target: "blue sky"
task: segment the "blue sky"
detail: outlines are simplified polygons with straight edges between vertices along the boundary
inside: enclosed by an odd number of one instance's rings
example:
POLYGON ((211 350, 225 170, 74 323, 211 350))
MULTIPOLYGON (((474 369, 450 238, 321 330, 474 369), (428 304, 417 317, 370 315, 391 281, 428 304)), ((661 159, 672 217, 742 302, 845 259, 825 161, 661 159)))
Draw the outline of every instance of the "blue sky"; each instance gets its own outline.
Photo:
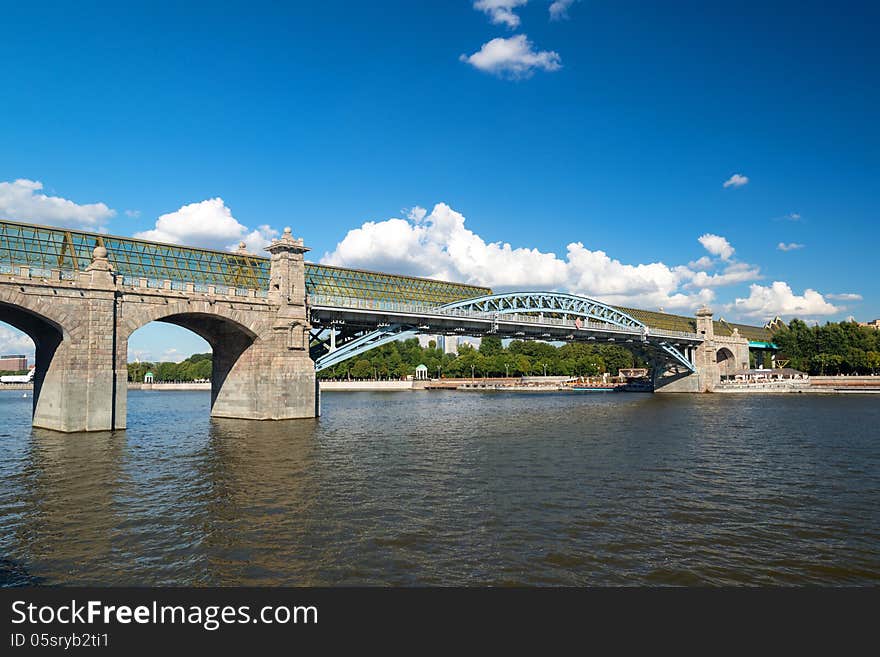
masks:
MULTIPOLYGON (((760 323, 777 314, 819 320, 880 317, 880 284, 876 275, 879 138, 877 124, 880 53, 873 31, 880 17, 877 3, 668 3, 574 2, 551 17, 550 0, 451 0, 440 2, 267 3, 44 3, 37 9, 22 2, 5 8, 0 143, 0 216, 225 248, 243 238, 254 249, 287 224, 313 248, 314 260, 460 279, 506 289, 537 287, 564 289, 612 301, 688 314, 705 301, 725 318, 760 323)), ((180 329, 151 325, 134 335, 131 349, 154 359, 175 348, 182 356, 205 345, 180 329)), ((0 326, 0 351, 24 344, 12 331, 0 326)))

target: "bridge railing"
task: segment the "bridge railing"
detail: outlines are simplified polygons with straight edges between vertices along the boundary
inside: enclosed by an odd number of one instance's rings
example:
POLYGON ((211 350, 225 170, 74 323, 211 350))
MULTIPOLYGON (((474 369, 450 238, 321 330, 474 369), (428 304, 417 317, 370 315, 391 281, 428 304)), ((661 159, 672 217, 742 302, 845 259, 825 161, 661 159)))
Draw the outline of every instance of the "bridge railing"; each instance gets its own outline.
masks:
POLYGON ((221 285, 211 285, 200 283, 163 279, 126 276, 120 276, 120 284, 129 288, 169 290, 199 294, 229 296, 266 298, 268 292, 263 289, 254 289, 221 285))
POLYGON ((25 278, 31 278, 47 280, 74 280, 78 272, 58 269, 50 269, 20 265, 0 264, 0 275, 5 274, 25 278))
MULTIPOLYGON (((534 314, 486 312, 467 310, 458 308, 442 309, 437 305, 418 304, 385 300, 362 299, 331 295, 309 295, 308 302, 311 306, 350 310, 362 310, 397 313, 421 316, 446 317, 458 317, 483 320, 493 320, 498 322, 556 326, 574 331, 583 330, 591 330, 624 335, 630 337, 643 335, 643 330, 633 327, 624 327, 614 324, 585 319, 578 328, 573 320, 534 314)), ((694 340, 700 340, 697 334, 659 329, 647 328, 647 336, 667 337, 694 340)))
MULTIPOLYGON (((266 298, 268 290, 198 283, 173 280, 126 276, 119 275, 116 280, 118 284, 124 287, 140 289, 167 290, 212 295, 258 298, 266 298)), ((16 277, 49 281, 75 281, 82 271, 67 269, 49 269, 29 266, 5 264, 0 264, 0 275, 10 275, 16 277)))
POLYGON ((651 336, 677 338, 702 341, 701 335, 694 333, 669 330, 649 327, 647 335, 651 336))

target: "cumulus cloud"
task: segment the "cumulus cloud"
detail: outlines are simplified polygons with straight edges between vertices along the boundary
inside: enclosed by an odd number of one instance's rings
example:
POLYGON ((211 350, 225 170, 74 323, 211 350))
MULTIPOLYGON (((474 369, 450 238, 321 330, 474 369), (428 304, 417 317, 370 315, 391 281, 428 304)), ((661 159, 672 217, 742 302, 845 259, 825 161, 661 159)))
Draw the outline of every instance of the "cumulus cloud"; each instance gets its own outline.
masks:
POLYGON ((718 257, 725 261, 729 261, 734 254, 735 250, 726 238, 711 233, 707 233, 697 238, 700 243, 709 253, 718 257))
POLYGON ((482 45, 480 50, 470 55, 460 54, 460 60, 469 64, 482 71, 496 75, 513 79, 526 78, 531 76, 535 70, 555 71, 561 68, 561 59, 558 53, 551 51, 536 51, 526 35, 516 35, 509 38, 496 38, 482 45))
POLYGON ((687 284, 688 287, 707 288, 725 286, 761 279, 760 268, 751 264, 737 262, 728 265, 723 272, 710 275, 703 271, 695 272, 687 284))
MULTIPOLYGON (((247 233, 240 241, 244 241, 246 250, 252 253, 266 255, 262 252, 269 244, 272 240, 280 235, 279 231, 272 228, 268 225, 260 225, 254 230, 247 233)), ((234 250, 238 248, 238 244, 231 244, 226 247, 230 250, 234 250)))
POLYGON ((264 224, 253 231, 249 229, 234 218, 231 211, 225 204, 222 198, 218 197, 182 206, 177 211, 161 215, 157 220, 154 229, 136 233, 136 238, 168 243, 219 249, 236 250, 240 241, 244 241, 248 250, 259 254, 279 232, 264 224))
POLYGON ((777 245, 777 249, 781 251, 786 252, 801 249, 805 247, 805 244, 795 243, 794 242, 788 243, 781 242, 777 245))
POLYGON ((734 187, 740 187, 745 185, 749 182, 749 178, 747 176, 737 173, 735 173, 728 179, 723 183, 723 188, 734 187))
POLYGON ((853 293, 840 293, 838 294, 826 294, 825 296, 829 299, 837 300, 842 301, 859 301, 863 300, 863 296, 859 294, 853 293))
POLYGON ((0 182, 0 217, 9 219, 40 223, 58 226, 91 229, 101 228, 105 222, 115 216, 116 212, 103 203, 79 204, 59 196, 50 196, 40 192, 43 188, 43 182, 26 179, 18 179, 12 182, 0 182))
POLYGON ((33 362, 35 350, 34 342, 25 334, 17 330, 0 323, 0 354, 23 354, 27 356, 30 362, 33 362))
POLYGON ((492 23, 505 25, 512 30, 520 25, 520 17, 513 11, 517 8, 527 4, 528 0, 475 0, 473 5, 475 9, 483 12, 488 15, 492 23))
POLYGON ((326 264, 385 271, 486 285, 497 291, 539 289, 567 291, 622 305, 672 309, 689 309, 711 301, 716 297, 711 287, 727 284, 734 275, 743 276, 737 271, 725 272, 726 279, 710 279, 709 284, 697 290, 691 283, 697 273, 685 266, 669 266, 661 262, 628 265, 600 250, 591 250, 579 241, 567 244, 565 257, 527 247, 514 247, 504 242, 488 242, 466 227, 464 216, 444 203, 438 203, 429 214, 422 208, 414 208, 406 218, 393 218, 383 221, 368 221, 358 228, 349 231, 332 252, 326 253, 320 261, 326 264))
POLYGON ((717 262, 708 256, 703 256, 698 259, 694 261, 688 262, 688 268, 699 271, 704 271, 713 268, 717 262))
POLYGON ((750 295, 745 298, 738 298, 727 308, 734 310, 744 316, 768 320, 778 316, 782 317, 807 316, 821 316, 830 315, 841 311, 842 309, 830 303, 817 291, 807 288, 802 295, 796 295, 788 284, 777 280, 769 286, 754 284, 750 286, 750 295))
POLYGON ((550 19, 553 20, 563 20, 568 18, 568 9, 574 4, 575 0, 554 0, 549 7, 550 19))
POLYGON ((128 217, 132 218, 136 218, 140 217, 141 213, 141 211, 140 210, 136 210, 126 209, 124 213, 128 217))

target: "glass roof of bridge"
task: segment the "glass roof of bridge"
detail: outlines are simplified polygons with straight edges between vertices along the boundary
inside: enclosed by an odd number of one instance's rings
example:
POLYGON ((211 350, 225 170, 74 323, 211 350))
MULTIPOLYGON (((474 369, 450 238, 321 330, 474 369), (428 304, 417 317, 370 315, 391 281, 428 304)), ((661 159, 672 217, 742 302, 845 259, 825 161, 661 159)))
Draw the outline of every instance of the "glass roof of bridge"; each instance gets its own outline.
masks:
MULTIPOLYGON (((621 307, 617 308, 650 327, 668 330, 696 333, 696 317, 680 316, 659 312, 621 307)), ((765 341, 770 339, 772 333, 765 328, 734 323, 730 323, 722 319, 714 320, 714 330, 716 335, 728 337, 732 334, 734 328, 738 329, 740 335, 748 340, 757 341, 765 341)))
MULTIPOLYGON (((254 289, 268 288, 269 261, 266 257, 159 243, 129 238, 0 220, 0 264, 29 267, 47 272, 53 269, 72 271, 83 270, 89 265, 94 247, 103 244, 115 271, 127 278, 179 281, 254 289)), ((352 298, 422 303, 436 305, 491 294, 488 288, 421 278, 306 263, 306 286, 309 294, 352 298)), ((677 331, 696 332, 695 318, 645 310, 620 307, 622 311, 651 327, 677 331)), ((753 341, 768 341, 772 333, 764 328, 726 322, 722 319, 714 322, 716 335, 729 336, 736 327, 742 336, 753 341)))
MULTIPOLYGON (((84 270, 90 263, 94 246, 104 246, 115 271, 128 279, 168 280, 254 289, 268 289, 269 261, 266 257, 159 243, 131 238, 5 221, 0 221, 0 264, 22 266, 47 272, 53 269, 68 271, 84 270)), ((421 278, 342 268, 306 262, 306 286, 309 293, 340 297, 434 304, 438 305, 492 293, 488 288, 421 278)))

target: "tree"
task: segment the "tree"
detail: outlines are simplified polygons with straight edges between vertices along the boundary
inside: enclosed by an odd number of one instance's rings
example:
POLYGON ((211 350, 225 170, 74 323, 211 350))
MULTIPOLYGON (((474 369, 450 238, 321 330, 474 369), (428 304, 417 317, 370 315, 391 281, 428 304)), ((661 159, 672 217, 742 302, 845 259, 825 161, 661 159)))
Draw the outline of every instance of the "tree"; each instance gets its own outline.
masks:
POLYGON ((880 371, 880 352, 876 351, 867 351, 866 354, 866 363, 867 367, 871 370, 871 374, 876 374, 879 369, 880 371))
POLYGON ((501 338, 496 335, 486 335, 481 338, 479 349, 479 353, 487 357, 494 356, 503 353, 504 349, 501 338))
POLYGON ((363 358, 356 361, 354 365, 351 369, 351 376, 356 379, 366 379, 371 377, 373 373, 373 367, 370 361, 364 358, 363 358))

